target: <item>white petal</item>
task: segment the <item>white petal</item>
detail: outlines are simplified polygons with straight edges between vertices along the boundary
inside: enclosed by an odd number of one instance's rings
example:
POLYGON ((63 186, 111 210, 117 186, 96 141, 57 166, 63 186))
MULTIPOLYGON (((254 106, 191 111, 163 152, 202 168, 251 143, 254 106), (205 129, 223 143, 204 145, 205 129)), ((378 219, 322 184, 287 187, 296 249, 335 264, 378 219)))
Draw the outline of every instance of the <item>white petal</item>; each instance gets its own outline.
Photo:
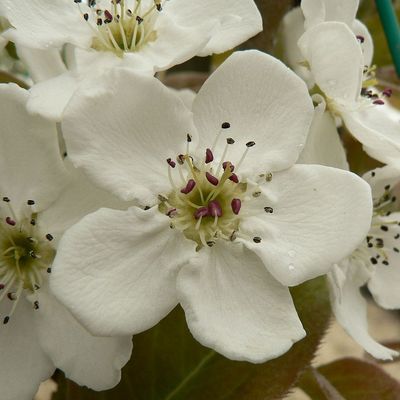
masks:
POLYGON ((304 15, 306 29, 309 29, 325 21, 326 19, 326 15, 325 0, 302 0, 301 5, 301 9, 304 15))
POLYGON ((95 211, 102 207, 117 209, 124 209, 133 204, 125 203, 108 192, 98 188, 79 170, 70 166, 68 170, 70 174, 70 182, 64 189, 56 201, 40 214, 38 220, 39 226, 42 232, 50 232, 55 239, 56 244, 66 230, 86 215, 95 211))
POLYGON ((371 106, 352 111, 342 113, 343 120, 346 126, 353 136, 363 144, 366 152, 378 160, 385 163, 400 167, 400 120, 392 119, 385 111, 384 106, 376 105, 371 106))
POLYGON ((305 60, 298 46, 297 42, 304 32, 304 17, 301 8, 297 7, 289 11, 283 18, 280 32, 279 32, 283 47, 283 59, 287 65, 291 67, 307 84, 309 88, 314 87, 312 76, 308 68, 302 65, 305 60))
MULTIPOLYGON (((205 21, 214 20, 219 23, 215 25, 211 39, 199 55, 205 56, 214 53, 221 53, 231 49, 242 43, 262 30, 262 19, 257 7, 253 0, 231 0, 228 5, 225 0, 204 0, 200 1, 192 0, 176 0, 165 5, 165 11, 174 17, 177 22, 183 26, 190 27, 204 27, 205 21)), ((206 30, 203 35, 206 35, 206 30)))
POLYGON ((243 214, 250 213, 242 221, 239 228, 248 238, 238 238, 248 247, 257 253, 275 278, 283 284, 291 286, 325 273, 329 270, 332 264, 351 254, 365 237, 370 227, 371 215, 371 195, 369 185, 356 175, 346 171, 317 165, 296 165, 290 169, 274 174, 271 182, 267 182, 255 187, 254 191, 261 190, 261 195, 243 202, 243 214), (262 237, 261 243, 254 243, 252 237, 262 237), (273 213, 265 212, 263 207, 273 207, 273 213))
POLYGON ((71 314, 49 293, 41 289, 39 297, 40 309, 34 314, 36 327, 41 345, 43 349, 55 365, 65 373, 67 377, 80 385, 84 385, 95 390, 104 390, 112 388, 120 381, 122 368, 130 358, 132 350, 132 341, 130 336, 124 337, 97 337, 93 336, 73 318, 71 314))
POLYGON ((372 191, 372 195, 373 199, 379 199, 384 194, 386 185, 390 185, 390 189, 393 189, 400 181, 400 168, 392 166, 383 166, 385 167, 377 168, 368 172, 363 175, 363 179, 369 183, 371 187, 372 191))
POLYGON ((55 47, 59 48, 66 43, 71 43, 80 46, 89 47, 91 43, 93 34, 88 24, 84 21, 83 16, 80 12, 78 6, 73 1, 67 0, 3 0, 0 10, 2 15, 6 17, 15 29, 7 30, 7 37, 14 42, 24 46, 45 49, 51 47, 55 47))
POLYGON ((326 21, 334 21, 343 22, 350 26, 355 19, 356 15, 359 5, 359 0, 323 0, 326 12, 326 21))
POLYGON ((168 180, 166 159, 185 152, 186 136, 189 133, 196 137, 191 118, 191 113, 175 93, 154 78, 137 75, 125 70, 120 69, 109 73, 103 79, 104 92, 91 94, 86 91, 76 95, 67 108, 62 126, 70 158, 75 165, 83 168, 98 185, 110 190, 125 200, 137 199, 146 205, 153 203, 158 194, 170 190, 170 184, 168 180))
POLYGON ((297 162, 300 164, 319 164, 347 170, 350 170, 346 159, 346 154, 334 121, 330 113, 325 111, 325 103, 320 103, 315 110, 313 122, 304 148, 297 162))
POLYGON ((17 52, 20 59, 27 66, 30 75, 34 82, 38 82, 53 78, 67 71, 62 59, 59 49, 53 49, 53 48, 44 50, 31 48, 22 46, 17 46, 17 52))
POLYGON ((357 277, 357 271, 350 266, 350 270, 346 274, 346 278, 342 286, 338 287, 330 273, 328 276, 328 280, 331 293, 331 302, 333 311, 337 320, 349 334, 356 341, 369 353, 376 358, 380 359, 389 360, 396 356, 397 352, 382 346, 371 337, 368 332, 367 313, 367 305, 365 300, 360 293, 359 277, 357 277))
POLYGON ((256 51, 235 52, 222 64, 205 83, 198 94, 193 105, 194 120, 199 133, 201 148, 211 147, 223 122, 230 122, 231 128, 222 131, 217 152, 221 155, 227 137, 231 137, 237 142, 229 148, 228 159, 234 163, 238 162, 246 148, 244 143, 255 140, 256 145, 251 148, 241 170, 242 174, 284 169, 293 164, 296 160, 304 143, 312 119, 313 111, 312 103, 305 83, 282 63, 269 55, 256 51))
POLYGON ((54 78, 37 83, 30 90, 31 95, 28 104, 28 109, 31 113, 41 115, 48 119, 56 122, 60 122, 65 108, 74 93, 77 89, 79 84, 75 75, 69 71, 54 78))
POLYGON ((367 27, 360 21, 356 19, 353 22, 351 26, 350 26, 352 30, 356 36, 360 36, 364 38, 364 42, 361 45, 362 50, 364 58, 364 65, 368 66, 371 65, 374 50, 373 39, 367 27))
POLYGON ((68 181, 68 177, 61 158, 59 149, 56 126, 43 118, 30 115, 26 109, 26 103, 29 97, 29 93, 13 84, 0 85, 0 101, 2 105, 0 112, 1 125, 0 150, 0 162, 1 180, 0 187, 1 197, 6 196, 10 198, 14 208, 26 207, 26 200, 31 199, 36 201, 37 211, 42 210, 55 200, 59 193, 68 181))
POLYGON ((70 229, 62 238, 54 264, 54 272, 51 276, 51 286, 55 294, 86 327, 93 333, 101 335, 126 335, 143 331, 155 325, 177 305, 175 282, 178 268, 195 254, 195 242, 188 242, 180 232, 170 229, 168 218, 155 208, 145 211, 138 208, 132 208, 127 211, 118 211, 103 209, 88 215, 70 229))
POLYGON ((256 255, 239 244, 218 242, 212 249, 202 249, 197 258, 193 258, 188 266, 183 267, 178 276, 177 286, 181 303, 185 311, 188 324, 192 333, 199 342, 214 349, 230 359, 248 361, 257 363, 266 361, 279 356, 284 353, 297 341, 303 338, 305 334, 295 309, 288 289, 277 282, 266 270, 256 255))
MULTIPOLYGON (((39 342, 38 337, 34 324, 33 315, 34 311, 32 305, 27 302, 25 298, 21 298, 15 312, 7 325, 1 325, 0 344, 0 368, 1 372, 0 376, 1 398, 5 400, 31 400, 37 391, 41 382, 51 377, 55 369, 54 365, 42 349, 39 342)), ((7 314, 12 306, 6 298, 0 305, 0 314, 3 319, 7 314)))
POLYGON ((360 45, 354 34, 345 24, 336 22, 326 22, 318 25, 306 31, 299 41, 299 46, 305 58, 308 62, 316 83, 325 94, 327 96, 339 102, 348 103, 355 102, 360 95, 364 60, 360 45))

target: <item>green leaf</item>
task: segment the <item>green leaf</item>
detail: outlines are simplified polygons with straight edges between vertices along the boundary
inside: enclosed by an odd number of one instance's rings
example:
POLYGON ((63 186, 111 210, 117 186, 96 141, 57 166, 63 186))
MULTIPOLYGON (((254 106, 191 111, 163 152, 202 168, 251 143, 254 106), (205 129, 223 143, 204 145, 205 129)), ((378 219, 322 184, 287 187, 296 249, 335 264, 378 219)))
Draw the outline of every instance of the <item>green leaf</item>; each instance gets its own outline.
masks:
POLYGON ((341 398, 355 400, 400 400, 400 382, 396 380, 389 375, 377 364, 353 358, 344 358, 317 368, 316 376, 311 369, 303 375, 298 385, 304 391, 314 400, 336 400, 341 398), (327 387, 334 389, 333 398, 326 389, 327 387), (341 397, 334 397, 335 393, 341 397), (318 376, 322 376, 322 379, 317 379, 318 376))
POLYGON ((294 345, 292 349, 282 357, 260 365, 232 361, 225 358, 195 341, 188 330, 182 309, 178 307, 155 327, 135 337, 132 361, 124 368, 122 382, 115 389, 97 394, 95 392, 80 388, 70 382, 62 382, 56 400, 110 400, 114 399, 145 400, 210 400, 242 399, 263 400, 281 398, 293 386, 302 370, 308 367, 329 323, 330 315, 329 299, 324 278, 319 278, 292 289, 297 309, 308 334, 306 338, 294 345), (71 391, 73 386, 73 396, 68 397, 67 390, 71 391))

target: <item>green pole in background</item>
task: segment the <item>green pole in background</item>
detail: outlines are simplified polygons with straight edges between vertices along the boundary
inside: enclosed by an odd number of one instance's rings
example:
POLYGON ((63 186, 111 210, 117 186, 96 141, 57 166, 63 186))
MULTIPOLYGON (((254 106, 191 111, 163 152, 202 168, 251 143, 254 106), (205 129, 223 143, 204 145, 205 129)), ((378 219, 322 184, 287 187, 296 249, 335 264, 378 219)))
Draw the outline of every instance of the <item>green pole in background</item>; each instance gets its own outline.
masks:
POLYGON ((376 4, 382 25, 385 32, 386 37, 398 77, 400 77, 400 29, 396 14, 391 0, 376 0, 376 4))

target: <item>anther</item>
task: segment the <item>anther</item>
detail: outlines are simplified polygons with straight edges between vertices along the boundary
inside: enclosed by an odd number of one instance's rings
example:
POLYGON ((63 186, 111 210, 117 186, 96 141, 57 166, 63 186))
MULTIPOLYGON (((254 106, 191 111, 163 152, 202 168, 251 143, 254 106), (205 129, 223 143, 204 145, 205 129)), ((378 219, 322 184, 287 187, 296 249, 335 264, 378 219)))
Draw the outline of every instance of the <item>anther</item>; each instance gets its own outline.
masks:
POLYGON ((233 172, 235 168, 234 165, 233 165, 228 161, 224 161, 222 165, 223 166, 223 170, 227 170, 226 169, 229 162, 231 172, 233 172))
POLYGON ((206 242, 208 247, 213 247, 215 244, 215 242, 213 241, 208 241, 206 242))
POLYGON ((194 214, 195 219, 198 219, 202 217, 208 216, 208 211, 209 213, 208 207, 201 207, 196 210, 194 214))
POLYGON ((33 226, 37 225, 36 224, 36 220, 35 219, 31 219, 30 224, 33 226))
POLYGON ((29 253, 28 253, 30 257, 35 259, 40 258, 33 250, 30 250, 29 253))
POLYGON ((267 173, 265 179, 268 183, 269 182, 272 181, 272 177, 273 177, 272 173, 267 173))
POLYGON ((160 3, 156 3, 156 7, 157 11, 161 12, 162 10, 162 5, 160 3))
POLYGON ((27 200, 27 204, 30 205, 30 206, 35 204, 35 201, 33 200, 27 200))
POLYGON ((371 257, 370 260, 373 265, 376 265, 378 262, 376 258, 375 257, 371 257))
POLYGON ((167 216, 171 218, 175 216, 177 213, 177 209, 175 208, 171 209, 166 213, 167 216))
POLYGON ((261 237, 253 237, 253 242, 257 243, 261 243, 262 240, 261 237))
POLYGON ((188 143, 192 142, 192 136, 189 134, 187 134, 186 139, 188 143))
POLYGON ((206 154, 205 163, 207 164, 213 161, 214 159, 213 153, 212 153, 211 149, 207 148, 206 150, 206 154))
POLYGON ((396 234, 394 237, 394 239, 399 239, 400 238, 400 234, 396 234))
POLYGON ((169 165, 173 168, 175 168, 176 164, 175 161, 174 161, 170 158, 169 158, 166 160, 169 165))
POLYGON ((372 248, 373 246, 373 244, 369 242, 368 245, 367 243, 368 248, 372 248))
POLYGON ((356 37, 357 39, 361 44, 364 43, 365 39, 364 36, 358 35, 356 37))
POLYGON ((49 232, 47 235, 46 233, 46 238, 48 241, 52 241, 54 238, 49 232))
POLYGON ((399 253, 399 249, 396 247, 394 247, 393 250, 394 251, 398 253, 399 253))
POLYGON ((223 122, 221 126, 222 129, 229 129, 231 125, 230 124, 229 122, 223 122))
POLYGON ((181 193, 186 194, 190 193, 194 188, 196 186, 196 182, 192 179, 189 179, 185 188, 181 189, 181 193))
POLYGON ((177 160, 178 164, 182 165, 184 164, 185 158, 183 154, 180 154, 177 156, 177 160))
POLYGON ((96 0, 89 0, 88 3, 89 7, 93 7, 96 6, 96 0))
POLYGON ((0 284, 0 290, 2 290, 6 287, 5 286, 4 284, 0 284))
POLYGON ((146 211, 150 209, 152 207, 148 206, 145 206, 143 209, 146 211))
POLYGON ((5 325, 9 322, 10 318, 9 316, 6 316, 3 321, 4 326, 5 325))
POLYGON ((386 260, 384 260, 383 259, 382 264, 388 266, 389 264, 390 263, 386 260))
POLYGON ((11 202, 10 201, 9 197, 3 197, 3 201, 9 203, 7 202, 11 202))
POLYGON ((251 148, 249 147, 253 147, 256 143, 254 141, 250 141, 246 143, 246 147, 251 148))
POLYGON ((375 171, 372 171, 371 174, 372 177, 375 177, 376 174, 375 171))
POLYGON ((206 178, 212 185, 217 186, 219 182, 219 180, 208 172, 206 172, 206 178))
POLYGON ((236 141, 232 138, 227 138, 226 140, 227 144, 234 144, 235 142, 236 141))
POLYGON ((389 228, 387 227, 389 226, 383 225, 380 227, 381 230, 387 232, 389 228))
POLYGON ((86 22, 87 20, 88 22, 89 17, 88 13, 85 13, 83 16, 86 22))
POLYGON ((139 15, 138 17, 137 15, 136 20, 139 26, 144 20, 143 19, 143 17, 142 19, 139 15))
POLYGON ((387 88, 383 90, 382 94, 386 97, 391 97, 392 95, 392 89, 388 88, 387 88))
POLYGON ((39 301, 34 301, 33 306, 34 304, 34 309, 37 310, 39 309, 39 301))
POLYGON ((48 268, 47 269, 47 273, 49 273, 49 275, 52 271, 52 268, 50 267, 48 268))
POLYGON ((97 25, 100 26, 103 24, 103 20, 100 18, 98 18, 97 21, 97 25))
POLYGON ((389 184, 384 187, 384 188, 386 191, 390 190, 390 184, 389 184))
POLYGON ((107 9, 106 11, 105 9, 104 14, 106 18, 105 22, 109 23, 112 22, 113 18, 113 16, 107 9))
POLYGON ((208 205, 208 211, 210 216, 215 217, 221 217, 222 215, 222 209, 218 201, 214 200, 212 201, 210 201, 208 205))
POLYGON ((228 179, 234 182, 234 183, 238 183, 239 181, 239 179, 237 175, 233 173, 228 179))
POLYGON ((384 101, 380 99, 377 99, 373 101, 373 104, 376 105, 384 105, 385 103, 384 101))
POLYGON ((15 226, 16 225, 16 221, 15 221, 10 217, 6 217, 6 219, 5 220, 7 224, 11 226, 15 226))
POLYGON ((273 209, 274 208, 270 207, 266 206, 268 207, 264 207, 264 211, 267 213, 273 213, 273 209))
POLYGON ((234 214, 237 215, 239 214, 241 207, 241 200, 236 198, 231 201, 231 208, 234 214))
POLYGON ((7 293, 7 298, 11 301, 15 301, 17 298, 15 293, 11 292, 7 293))
POLYGON ((257 198, 258 197, 261 195, 261 191, 255 191, 257 192, 253 192, 252 195, 252 196, 257 198))

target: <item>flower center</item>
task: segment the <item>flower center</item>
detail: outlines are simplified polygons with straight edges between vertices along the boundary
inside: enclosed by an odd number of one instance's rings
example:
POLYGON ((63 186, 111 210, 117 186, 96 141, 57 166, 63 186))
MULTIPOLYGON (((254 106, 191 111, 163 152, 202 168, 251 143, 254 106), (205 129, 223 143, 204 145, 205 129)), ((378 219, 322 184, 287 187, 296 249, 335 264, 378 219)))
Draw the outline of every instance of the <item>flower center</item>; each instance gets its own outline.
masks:
MULTIPOLYGON (((7 297, 13 304, 9 313, 3 320, 4 324, 8 323, 15 310, 21 295, 24 289, 29 291, 34 294, 41 287, 44 278, 43 273, 47 271, 48 273, 52 272, 50 267, 55 255, 55 251, 49 242, 53 240, 52 234, 47 234, 42 237, 37 227, 37 214, 34 210, 35 203, 32 199, 27 201, 28 215, 18 220, 12 208, 9 197, 3 197, 3 201, 7 206, 1 211, 0 230, 0 302, 7 297)), ((38 300, 34 300, 33 304, 35 309, 39 309, 39 304, 38 300)))
POLYGON ((80 5, 83 0, 73 0, 80 8, 82 16, 94 32, 94 38, 92 44, 92 48, 101 51, 111 51, 120 56, 126 52, 134 52, 139 50, 147 43, 153 41, 157 38, 157 33, 154 28, 158 13, 162 11, 162 5, 164 0, 152 0, 150 4, 147 0, 110 0, 110 6, 104 9, 97 7, 96 0, 88 0, 89 12, 84 11, 80 5))
POLYGON ((216 137, 213 145, 205 150, 205 157, 199 160, 190 155, 190 148, 191 136, 187 134, 187 149, 186 154, 181 154, 176 157, 176 161, 167 158, 169 179, 173 190, 166 196, 159 196, 159 211, 171 218, 171 228, 180 229, 188 239, 195 241, 198 245, 198 250, 205 246, 213 246, 218 239, 233 241, 239 229, 242 205, 244 201, 247 188, 247 183, 240 180, 237 174, 241 164, 250 148, 254 146, 256 142, 247 142, 245 151, 236 166, 226 159, 229 148, 236 142, 231 138, 227 138, 225 147, 219 163, 214 160, 214 149, 222 131, 230 128, 230 123, 224 122, 219 133, 216 137), (175 183, 176 179, 180 180, 179 184, 175 183), (178 175, 174 177, 172 170, 178 175))

